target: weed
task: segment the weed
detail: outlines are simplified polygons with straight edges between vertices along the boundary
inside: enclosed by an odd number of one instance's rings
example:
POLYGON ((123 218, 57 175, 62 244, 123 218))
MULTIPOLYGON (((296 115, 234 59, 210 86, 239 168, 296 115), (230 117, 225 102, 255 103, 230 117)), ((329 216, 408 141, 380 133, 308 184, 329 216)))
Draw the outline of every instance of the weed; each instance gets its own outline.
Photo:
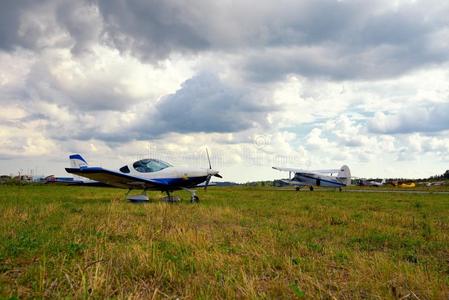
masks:
POLYGON ((298 283, 293 283, 289 285, 290 288, 293 292, 297 298, 303 298, 305 297, 305 293, 300 288, 297 284, 298 283))

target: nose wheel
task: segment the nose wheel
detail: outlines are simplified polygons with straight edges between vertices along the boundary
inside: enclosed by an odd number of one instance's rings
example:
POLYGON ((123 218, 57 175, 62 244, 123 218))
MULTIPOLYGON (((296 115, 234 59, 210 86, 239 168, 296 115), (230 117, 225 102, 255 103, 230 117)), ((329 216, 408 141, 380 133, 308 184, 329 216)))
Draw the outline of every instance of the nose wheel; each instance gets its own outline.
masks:
POLYGON ((196 194, 196 191, 194 190, 189 190, 189 191, 191 194, 191 201, 189 202, 194 203, 198 203, 200 199, 199 198, 196 194))
POLYGON ((193 203, 198 203, 200 200, 198 196, 196 194, 196 190, 191 190, 186 188, 182 188, 185 190, 191 193, 191 198, 190 202, 193 203))
POLYGON ((198 196, 195 195, 191 197, 191 203, 198 203, 200 200, 198 196))

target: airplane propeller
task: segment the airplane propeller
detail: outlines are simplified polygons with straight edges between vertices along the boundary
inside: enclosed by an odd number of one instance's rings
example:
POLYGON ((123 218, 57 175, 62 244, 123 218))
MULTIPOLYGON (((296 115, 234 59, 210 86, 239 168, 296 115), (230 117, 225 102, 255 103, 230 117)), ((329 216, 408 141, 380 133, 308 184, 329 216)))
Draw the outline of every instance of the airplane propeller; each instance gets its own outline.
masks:
POLYGON ((208 160, 209 166, 207 178, 204 189, 207 190, 207 188, 211 179, 212 175, 213 176, 220 178, 224 178, 217 172, 219 171, 214 171, 212 168, 209 154, 208 150, 206 147, 206 152, 208 160))

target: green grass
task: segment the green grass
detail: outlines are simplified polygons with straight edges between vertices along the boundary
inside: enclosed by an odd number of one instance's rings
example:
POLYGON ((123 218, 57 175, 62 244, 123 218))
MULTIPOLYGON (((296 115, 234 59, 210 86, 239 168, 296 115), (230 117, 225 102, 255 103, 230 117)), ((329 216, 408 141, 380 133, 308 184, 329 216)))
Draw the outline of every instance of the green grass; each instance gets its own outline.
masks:
MULTIPOLYGON (((313 298, 336 299, 394 299, 406 296, 422 299, 449 299, 449 196, 393 193, 298 192, 242 188, 210 188, 207 193, 200 191, 201 204, 193 205, 188 203, 168 204, 156 201, 148 204, 131 204, 123 200, 124 190, 49 186, 0 186, 0 298, 177 298, 198 299, 227 298, 308 299, 313 298)), ((154 199, 163 195, 150 193, 154 199)), ((190 196, 184 192, 179 192, 186 199, 190 196)))

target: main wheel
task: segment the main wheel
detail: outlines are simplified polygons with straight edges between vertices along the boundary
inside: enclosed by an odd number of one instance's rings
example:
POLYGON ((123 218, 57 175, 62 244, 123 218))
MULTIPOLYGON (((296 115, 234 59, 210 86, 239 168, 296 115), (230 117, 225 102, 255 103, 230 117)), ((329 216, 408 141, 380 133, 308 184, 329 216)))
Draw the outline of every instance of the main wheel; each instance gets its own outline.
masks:
POLYGON ((314 190, 313 186, 310 186, 309 189, 311 191, 313 191, 314 190))
POLYGON ((191 199, 191 203, 198 203, 200 201, 199 197, 195 195, 195 197, 194 195, 191 199))
POLYGON ((296 187, 295 189, 296 191, 300 191, 300 187, 296 187))

